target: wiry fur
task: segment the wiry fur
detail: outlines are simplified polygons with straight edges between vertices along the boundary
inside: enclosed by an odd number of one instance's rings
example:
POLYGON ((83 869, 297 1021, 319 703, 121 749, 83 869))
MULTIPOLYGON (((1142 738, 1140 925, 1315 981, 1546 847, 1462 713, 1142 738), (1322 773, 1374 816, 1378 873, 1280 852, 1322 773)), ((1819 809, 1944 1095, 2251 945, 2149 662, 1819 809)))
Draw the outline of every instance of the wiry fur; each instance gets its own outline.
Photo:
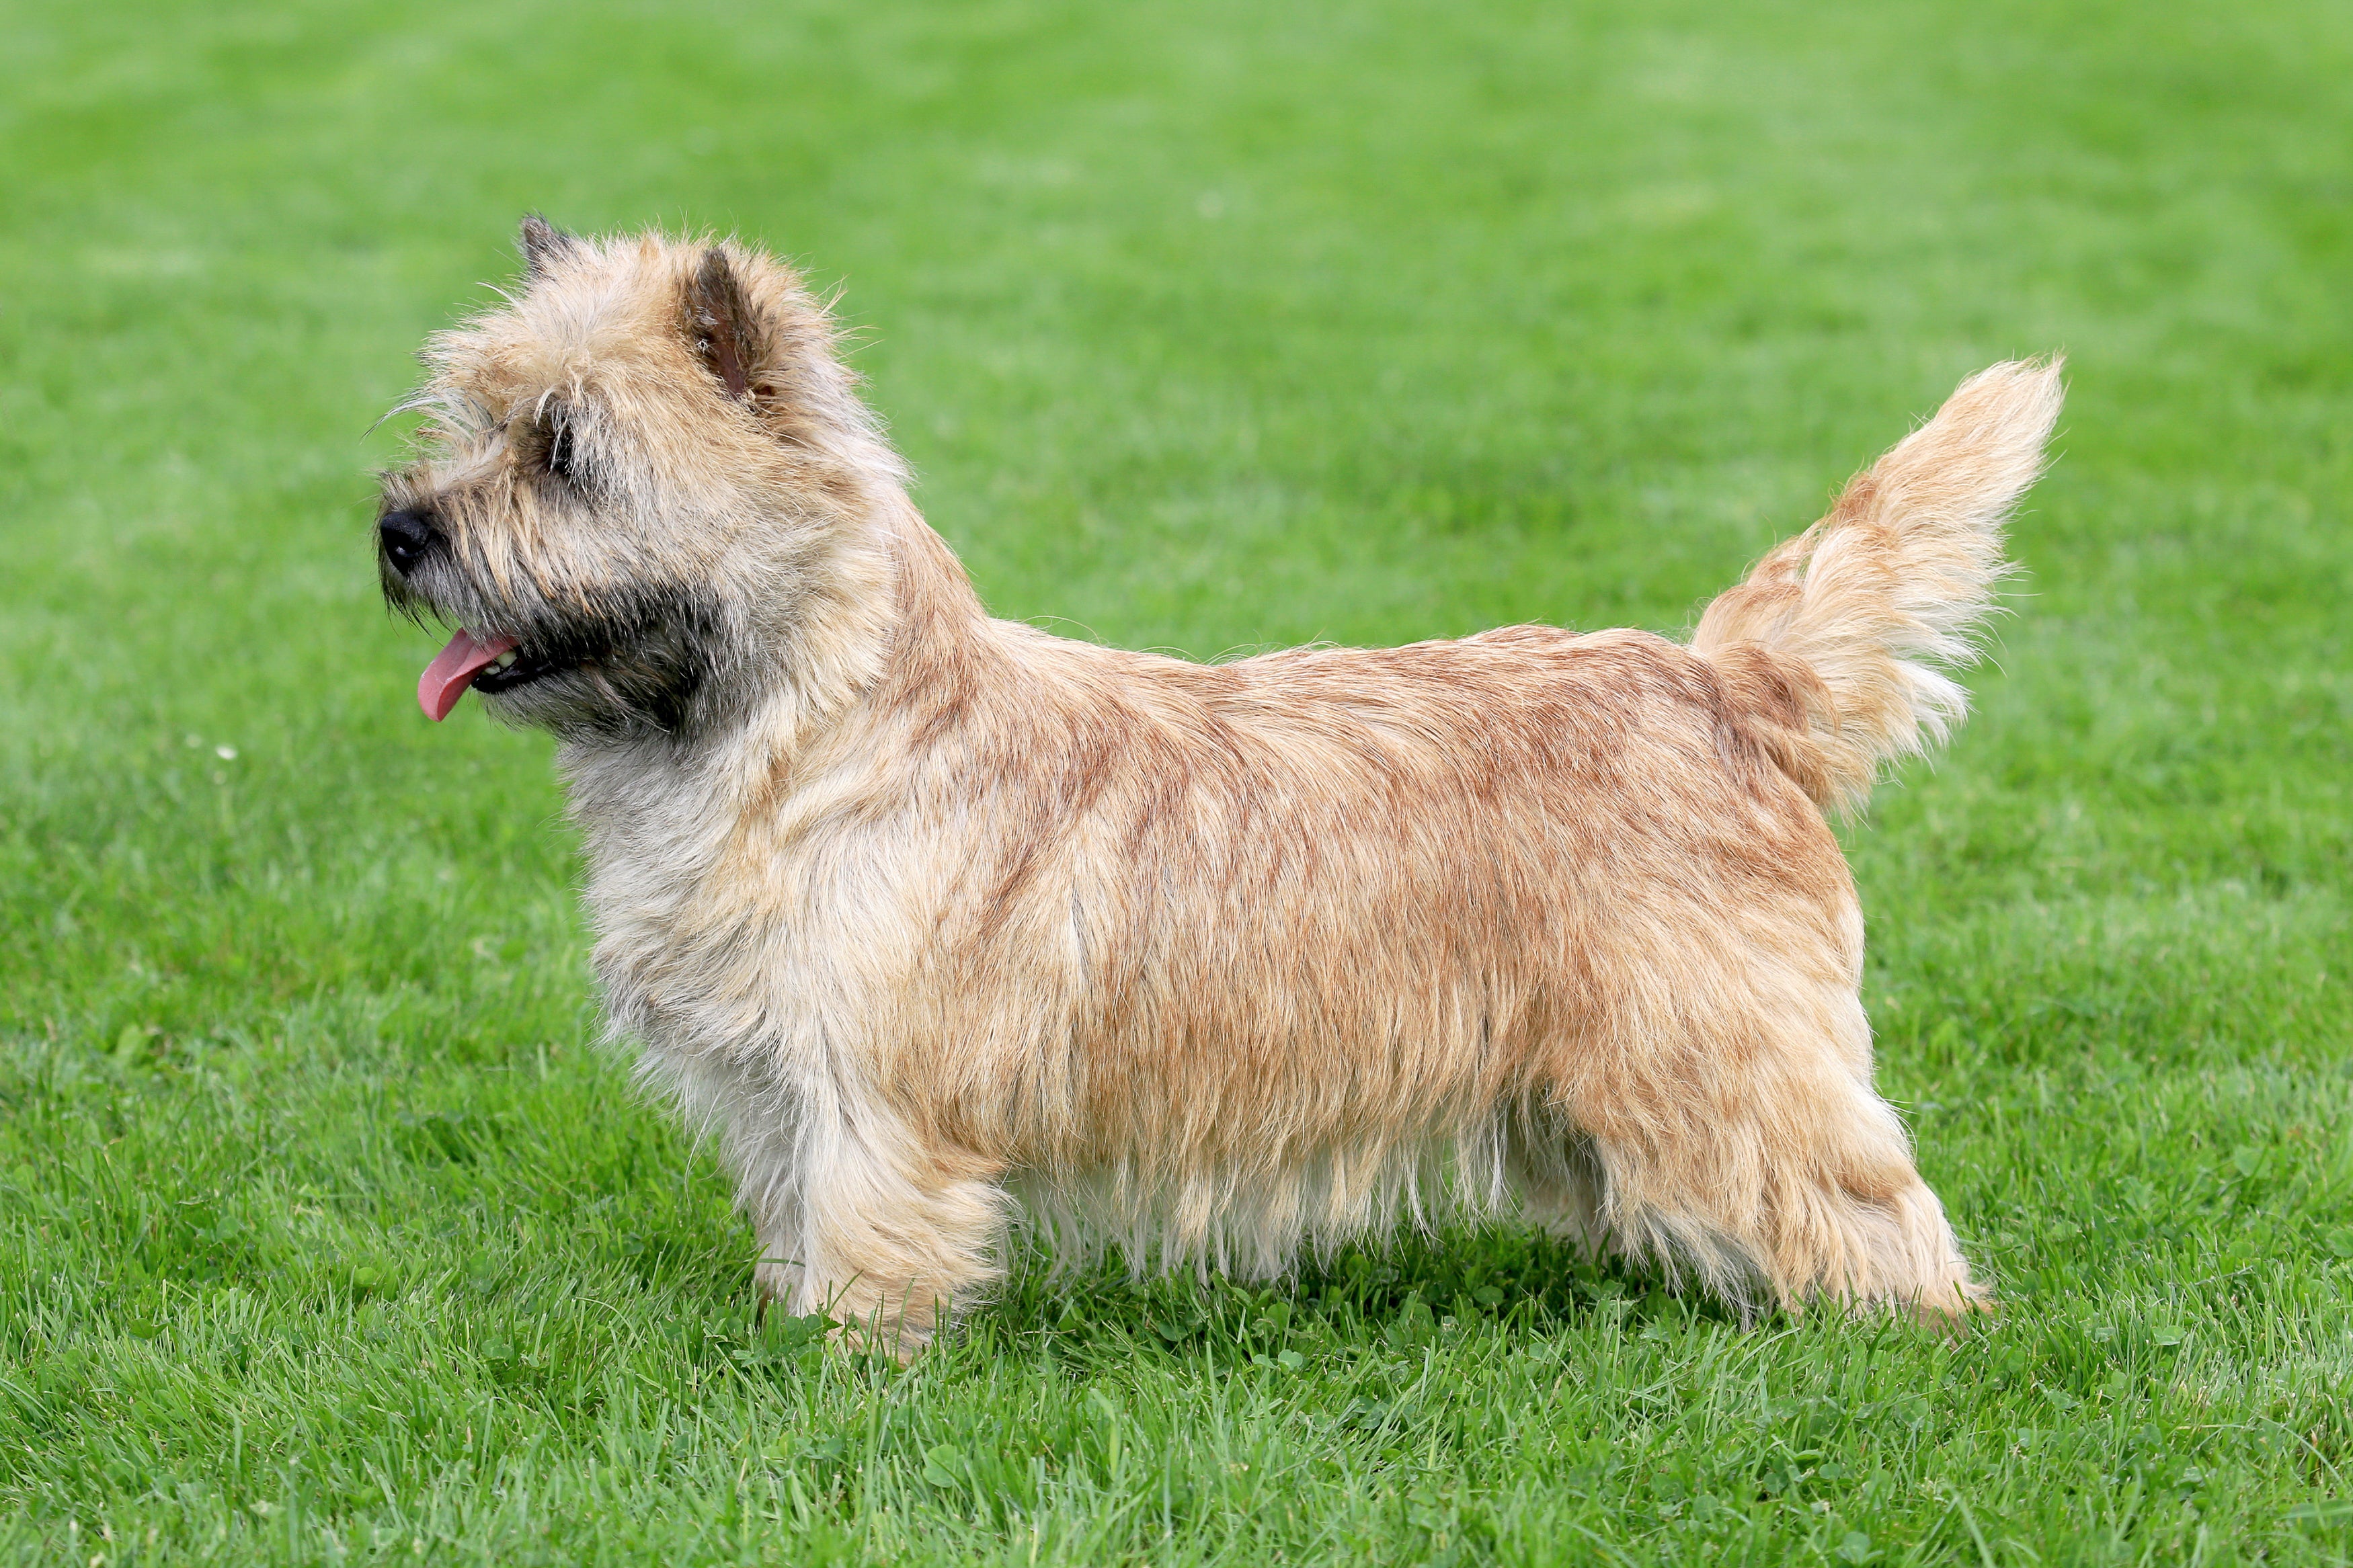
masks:
POLYGON ((2055 363, 1998 365, 1962 384, 1936 416, 1849 483, 1827 517, 1767 554, 1743 584, 1719 596, 1704 613, 1691 647, 1720 668, 1759 683, 1752 704, 1761 714, 1775 709, 1767 689, 1787 684, 1803 709, 1803 723, 1788 726, 1792 775, 1825 807, 1861 805, 1880 765, 1940 744, 1967 712, 1967 692, 1946 670, 1975 662, 1975 637, 2005 571, 2000 530, 2010 510, 2039 475, 2062 394, 2055 363))
POLYGON ((2000 571, 2000 522, 2034 475, 2059 396, 2055 366, 1989 370, 1709 610, 1691 647, 1642 633, 1521 626, 1393 649, 1301 649, 1211 667, 1071 641, 987 617, 953 556, 906 500, 902 469, 854 395, 824 310, 786 268, 733 245, 563 237, 541 228, 519 297, 429 345, 425 452, 386 482, 387 503, 432 516, 447 545, 388 590, 401 605, 548 652, 554 673, 486 699, 501 717, 554 727, 586 844, 596 956, 615 1029, 720 1144, 763 1247, 761 1290, 797 1311, 824 1309, 911 1352, 996 1276, 1008 1226, 1021 1218, 1073 1255, 1113 1246, 1135 1264, 1277 1274, 1302 1250, 1443 1210, 1512 1211, 1688 1276, 1745 1307, 1826 1298, 1952 1314, 1979 1295, 1894 1113, 1873 1091, 1856 894, 1821 808, 1861 800, 1877 766, 1941 737, 1962 706, 1950 679, 2000 571), (550 467, 556 423, 568 428, 565 479, 550 467))

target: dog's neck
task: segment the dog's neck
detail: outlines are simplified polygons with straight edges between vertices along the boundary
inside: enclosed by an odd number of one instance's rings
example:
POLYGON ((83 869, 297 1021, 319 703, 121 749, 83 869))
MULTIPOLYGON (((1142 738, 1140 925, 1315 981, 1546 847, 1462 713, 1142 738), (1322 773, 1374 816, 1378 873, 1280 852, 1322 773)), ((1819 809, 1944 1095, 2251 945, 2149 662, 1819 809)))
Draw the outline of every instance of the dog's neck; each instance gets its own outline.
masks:
POLYGON ((565 742, 558 753, 595 877, 602 860, 664 861, 690 880, 742 830, 772 820, 814 771, 840 764, 875 730, 921 725, 923 715, 948 709, 980 669, 1006 665, 1011 655, 955 555, 894 485, 846 529, 814 587, 797 598, 787 623, 759 632, 749 689, 723 720, 675 733, 587 736, 565 742))
POLYGON ((696 985, 669 962, 678 954, 706 954, 718 972, 752 985, 737 965, 765 951, 761 934, 777 921, 792 864, 840 819, 891 812, 904 786, 902 762, 956 728, 956 716, 973 692, 1018 677, 1015 638, 988 616, 949 549, 902 497, 870 514, 872 527, 849 545, 836 589, 803 600, 809 611, 740 721, 697 734, 566 742, 559 753, 586 861, 584 894, 597 935, 596 963, 616 1032, 689 1053, 712 1044, 705 1009, 681 1000, 696 985))

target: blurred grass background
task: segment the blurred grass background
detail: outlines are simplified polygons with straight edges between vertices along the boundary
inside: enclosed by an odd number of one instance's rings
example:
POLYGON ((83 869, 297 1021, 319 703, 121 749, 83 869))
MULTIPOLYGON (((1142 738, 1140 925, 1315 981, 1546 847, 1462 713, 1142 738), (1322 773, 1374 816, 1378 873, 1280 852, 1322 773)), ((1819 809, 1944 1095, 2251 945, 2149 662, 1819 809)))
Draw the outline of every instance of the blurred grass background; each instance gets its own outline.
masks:
POLYGON ((2353 1540, 2348 950, 2353 12, 2312 3, 1164 5, 82 5, 22 0, 0 26, 0 1545, 58 1561, 631 1561, 2343 1563, 2353 1540), (598 1056, 562 810, 542 738, 419 718, 409 693, 431 642, 382 614, 368 551, 371 483, 419 338, 491 296, 526 208, 578 229, 658 225, 739 232, 840 285, 873 396, 922 475, 918 498, 999 613, 1199 656, 1313 637, 1387 643, 1526 619, 1672 629, 1973 368, 2021 353, 2072 356, 2059 461, 2015 530, 2023 575, 1970 727, 1847 833, 1871 917, 1883 1075, 2008 1316, 1966 1342, 1815 1320, 1747 1332, 1508 1231, 1349 1255, 1284 1291, 1024 1282, 965 1338, 906 1373, 842 1364, 749 1321, 749 1242, 712 1168, 598 1056))

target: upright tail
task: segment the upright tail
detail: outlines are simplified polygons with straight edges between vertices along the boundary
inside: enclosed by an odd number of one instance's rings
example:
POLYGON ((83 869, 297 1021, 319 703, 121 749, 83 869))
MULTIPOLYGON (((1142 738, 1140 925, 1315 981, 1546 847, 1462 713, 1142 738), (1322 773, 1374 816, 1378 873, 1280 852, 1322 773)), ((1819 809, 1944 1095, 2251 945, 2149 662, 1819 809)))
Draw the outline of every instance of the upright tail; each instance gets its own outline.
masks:
POLYGON ((1743 583, 1713 601, 1701 620, 1691 647, 1718 668, 1784 769, 1825 809, 1859 807, 1882 765, 1938 744, 1967 713, 1968 693, 1948 673, 1977 660, 1977 637, 1999 582, 2010 569, 2002 555, 2002 525, 2042 468, 2044 446, 2063 401, 2060 360, 2002 363, 1967 380, 1932 419, 1851 480, 1827 516, 1766 555, 1743 583))

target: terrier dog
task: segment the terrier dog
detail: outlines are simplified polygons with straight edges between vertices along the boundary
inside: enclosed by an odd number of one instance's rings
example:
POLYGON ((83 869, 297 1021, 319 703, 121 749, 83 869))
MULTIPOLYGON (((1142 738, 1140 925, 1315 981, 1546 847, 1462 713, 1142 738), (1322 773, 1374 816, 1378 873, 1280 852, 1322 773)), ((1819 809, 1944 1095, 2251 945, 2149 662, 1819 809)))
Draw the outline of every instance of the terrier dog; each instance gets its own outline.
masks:
POLYGON ((988 617, 955 559, 908 500, 905 470, 856 392, 826 309, 786 266, 738 244, 572 236, 524 224, 525 279, 508 302, 429 341, 416 458, 383 479, 379 568, 393 605, 458 628, 418 689, 436 721, 470 687, 500 719, 554 731, 585 849, 596 961, 612 1029, 721 1151, 761 1247, 760 1296, 908 1356, 999 1275, 1009 1226, 1024 1223, 1063 1256, 1272 1277, 1301 1253, 1411 1219, 1510 1212, 1711 1289, 1746 1312, 1823 1300, 1950 1318, 1984 1300, 1873 1075, 1857 893, 1825 816, 1861 804, 1879 770, 1944 738, 1967 706, 1956 680, 2000 575, 2003 520, 2037 475, 2062 394, 2056 362, 1987 369, 1705 611, 1692 639, 1524 626, 1390 649, 1304 648, 1209 666, 1073 641, 988 617))

